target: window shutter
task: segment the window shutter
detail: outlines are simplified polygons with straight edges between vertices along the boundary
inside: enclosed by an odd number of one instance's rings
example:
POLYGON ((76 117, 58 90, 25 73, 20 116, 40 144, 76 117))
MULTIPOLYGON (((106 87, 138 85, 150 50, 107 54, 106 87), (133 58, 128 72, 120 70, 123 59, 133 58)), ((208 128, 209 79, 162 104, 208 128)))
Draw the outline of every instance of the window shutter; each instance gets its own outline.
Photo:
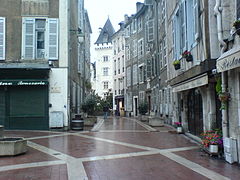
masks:
POLYGON ((5 18, 1 17, 0 18, 0 60, 4 60, 5 58, 5 18))
POLYGON ((195 21, 194 25, 195 39, 196 41, 199 37, 199 2, 198 1, 200 0, 194 0, 194 5, 193 3, 194 7, 194 16, 195 14, 194 19, 194 23, 195 21))
POLYGON ((57 60, 58 58, 58 19, 50 18, 48 20, 48 59, 53 60, 57 60))
POLYGON ((194 19, 194 13, 193 8, 194 8, 193 4, 193 0, 189 0, 191 1, 187 1, 187 49, 190 50, 195 40, 195 37, 194 26, 193 26, 195 22, 194 19))
POLYGON ((23 18, 22 25, 22 58, 25 59, 34 59, 35 57, 35 19, 31 18, 23 18))

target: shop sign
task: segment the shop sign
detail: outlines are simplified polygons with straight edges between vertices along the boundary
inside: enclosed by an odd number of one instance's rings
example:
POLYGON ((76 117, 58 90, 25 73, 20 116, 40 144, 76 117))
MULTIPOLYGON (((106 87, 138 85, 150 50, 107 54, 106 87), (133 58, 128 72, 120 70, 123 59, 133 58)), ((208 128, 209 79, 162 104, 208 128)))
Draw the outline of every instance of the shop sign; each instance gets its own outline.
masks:
POLYGON ((34 80, 30 81, 32 80, 0 80, 0 86, 38 86, 47 85, 48 83, 48 81, 34 80))
MULTIPOLYGON (((232 69, 239 67, 240 67, 240 51, 238 51, 236 52, 224 57, 220 57, 217 61, 216 66, 217 68, 217 72, 222 72, 232 69)), ((226 53, 228 53, 227 51, 226 53)))
POLYGON ((203 75, 196 78, 191 79, 185 82, 181 83, 180 84, 173 87, 173 92, 178 92, 183 91, 194 88, 202 86, 208 84, 208 75, 206 74, 203 75))

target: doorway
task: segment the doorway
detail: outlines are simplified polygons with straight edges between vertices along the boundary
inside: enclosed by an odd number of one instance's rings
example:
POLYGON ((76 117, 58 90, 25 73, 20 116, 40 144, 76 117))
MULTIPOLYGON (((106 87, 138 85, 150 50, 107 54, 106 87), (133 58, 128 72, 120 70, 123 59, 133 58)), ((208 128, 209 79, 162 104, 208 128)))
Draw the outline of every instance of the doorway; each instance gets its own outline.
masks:
POLYGON ((189 132, 194 135, 199 136, 203 131, 203 108, 202 97, 200 91, 196 89, 194 89, 190 91, 188 95, 188 124, 189 132))

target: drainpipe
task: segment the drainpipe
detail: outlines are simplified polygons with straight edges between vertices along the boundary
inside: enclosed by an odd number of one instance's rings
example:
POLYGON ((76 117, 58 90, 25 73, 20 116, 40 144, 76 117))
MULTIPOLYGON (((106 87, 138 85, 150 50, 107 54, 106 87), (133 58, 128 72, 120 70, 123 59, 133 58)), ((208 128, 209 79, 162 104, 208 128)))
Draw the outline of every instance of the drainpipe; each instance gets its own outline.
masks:
MULTIPOLYGON (((217 22, 218 38, 219 41, 221 46, 222 46, 221 53, 222 54, 226 51, 227 47, 227 45, 223 40, 223 36, 222 19, 222 14, 221 16, 222 7, 220 7, 221 5, 221 0, 216 0, 216 3, 214 9, 215 14, 217 18, 217 22)), ((223 109, 222 112, 222 121, 223 119, 222 126, 223 138, 228 137, 229 137, 228 125, 228 121, 227 110, 228 107, 225 108, 227 109, 223 109)), ((226 74, 227 76, 226 72, 222 72, 221 74, 222 82, 222 92, 226 92, 227 79, 226 74)))

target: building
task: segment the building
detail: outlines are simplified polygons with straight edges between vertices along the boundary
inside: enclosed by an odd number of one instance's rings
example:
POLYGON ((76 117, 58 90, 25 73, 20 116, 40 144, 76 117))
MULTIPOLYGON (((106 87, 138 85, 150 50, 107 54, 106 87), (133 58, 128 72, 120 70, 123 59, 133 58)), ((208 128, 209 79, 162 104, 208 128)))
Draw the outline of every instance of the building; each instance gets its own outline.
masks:
POLYGON ((80 23, 80 15, 83 10, 83 0, 76 1, 72 0, 26 0, 10 1, 0 0, 0 3, 5 5, 0 7, 0 36, 2 40, 0 47, 0 100, 0 124, 4 125, 6 129, 37 129, 42 130, 56 127, 69 128, 71 116, 75 113, 79 111, 80 105, 80 93, 83 82, 78 71, 78 58, 79 42, 78 38, 82 31, 80 23))
POLYGON ((231 163, 236 162, 240 163, 240 156, 239 158, 240 150, 240 116, 239 112, 240 108, 240 65, 239 56, 240 50, 239 45, 240 41, 239 36, 239 28, 237 25, 237 21, 240 17, 240 1, 230 1, 216 0, 214 10, 216 16, 218 36, 219 45, 221 46, 221 56, 217 60, 216 70, 220 74, 219 79, 221 80, 222 94, 226 94, 228 100, 222 103, 222 122, 222 126, 224 141, 224 145, 225 159, 231 163), (222 7, 222 11, 218 10, 222 7))
MULTIPOLYGON (((117 32, 113 34, 112 38, 113 46, 113 94, 113 109, 115 113, 115 115, 119 115, 123 116, 124 114, 124 107, 125 101, 124 103, 125 89, 125 37, 124 22, 121 22, 120 24, 119 22, 120 28, 117 32)), ((128 17, 126 16, 125 16, 126 18, 128 17)))
POLYGON ((113 71, 113 53, 112 36, 115 32, 114 28, 113 27, 109 18, 108 18, 103 28, 101 28, 99 36, 96 42, 95 43, 95 55, 96 55, 95 59, 96 59, 95 63, 96 77, 95 82, 93 82, 93 83, 96 88, 97 89, 92 89, 94 90, 96 94, 103 98, 107 96, 109 94, 107 93, 112 93, 113 83, 113 75, 112 77, 113 71))

